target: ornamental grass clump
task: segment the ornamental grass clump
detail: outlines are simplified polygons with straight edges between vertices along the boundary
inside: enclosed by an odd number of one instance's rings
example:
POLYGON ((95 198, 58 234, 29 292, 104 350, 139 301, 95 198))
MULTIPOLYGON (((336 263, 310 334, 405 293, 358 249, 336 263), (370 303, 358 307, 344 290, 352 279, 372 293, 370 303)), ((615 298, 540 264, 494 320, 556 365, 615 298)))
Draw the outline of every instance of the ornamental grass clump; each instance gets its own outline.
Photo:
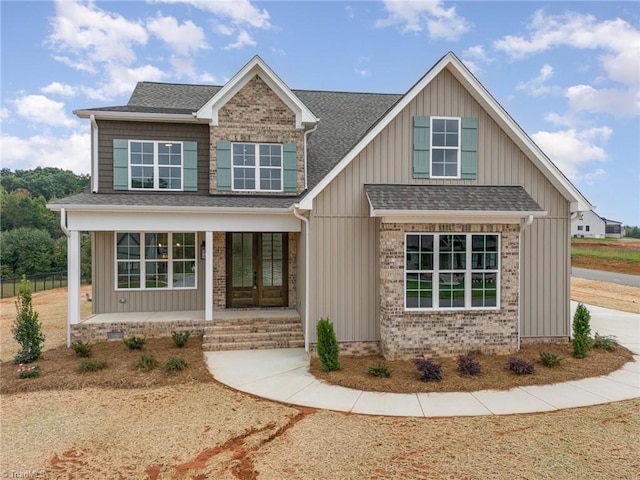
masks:
POLYGON ((78 357, 91 357, 92 345, 79 341, 72 344, 71 347, 74 351, 78 357))
POLYGON ((575 312, 572 326, 573 328, 573 337, 572 344, 574 357, 581 359, 586 357, 587 351, 589 350, 591 343, 590 335, 591 331, 590 324, 590 313, 586 307, 581 303, 579 303, 575 312))
POLYGON ((103 360, 84 360, 79 363, 78 370, 83 373, 90 372, 94 372, 99 371, 107 367, 107 362, 103 360))
POLYGON ((144 353, 135 361, 134 368, 137 370, 151 370, 158 366, 158 362, 154 355, 149 353, 144 353))
POLYGON ((618 344, 616 337, 612 335, 610 336, 601 336, 597 331, 595 335, 592 342, 593 348, 606 350, 607 351, 613 351, 617 348, 618 344))
POLYGON ((188 364, 183 358, 177 357, 169 357, 164 364, 163 368, 167 372, 181 371, 187 368, 188 364))
POLYGON ((544 352, 540 352, 540 360, 543 365, 551 368, 556 366, 560 364, 561 359, 559 356, 555 354, 549 353, 542 351, 544 352))
POLYGON ((321 318, 317 323, 317 351, 322 369, 327 372, 336 371, 340 369, 339 356, 339 347, 333 325, 328 318, 321 318))
POLYGON ((419 371, 420 375, 420 380, 424 382, 435 381, 440 381, 442 378, 442 366, 430 360, 422 358, 414 360, 415 367, 419 371))
POLYGON ((142 349, 145 343, 145 339, 140 337, 133 336, 124 341, 126 345, 129 350, 138 350, 142 349))
POLYGON ((18 296, 15 303, 17 314, 11 329, 14 338, 21 347, 13 361, 16 364, 30 363, 40 358, 42 346, 46 337, 42 332, 42 326, 38 319, 39 314, 33 310, 32 304, 31 285, 24 275, 23 275, 18 292, 18 296))

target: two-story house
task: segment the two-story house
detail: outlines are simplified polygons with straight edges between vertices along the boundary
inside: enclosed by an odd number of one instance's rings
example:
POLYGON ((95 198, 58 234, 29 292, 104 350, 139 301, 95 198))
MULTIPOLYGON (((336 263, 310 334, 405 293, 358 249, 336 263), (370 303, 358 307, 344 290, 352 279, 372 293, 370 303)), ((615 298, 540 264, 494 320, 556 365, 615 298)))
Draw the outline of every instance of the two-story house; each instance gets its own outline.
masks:
POLYGON ((76 115, 92 122, 92 190, 51 203, 50 208, 60 211, 69 246, 69 324, 72 338, 92 339, 142 334, 166 334, 176 328, 204 331, 235 317, 262 319, 290 313, 302 327, 304 346, 314 348, 316 320, 326 316, 334 323, 342 353, 379 353, 391 358, 422 354, 452 354, 478 349, 490 352, 515 351, 523 340, 567 338, 570 334, 570 217, 592 207, 452 52, 444 56, 405 95, 292 90, 257 56, 223 86, 139 83, 126 106, 80 110, 76 115), (81 231, 91 231, 93 251, 93 318, 80 321, 79 239, 81 231))

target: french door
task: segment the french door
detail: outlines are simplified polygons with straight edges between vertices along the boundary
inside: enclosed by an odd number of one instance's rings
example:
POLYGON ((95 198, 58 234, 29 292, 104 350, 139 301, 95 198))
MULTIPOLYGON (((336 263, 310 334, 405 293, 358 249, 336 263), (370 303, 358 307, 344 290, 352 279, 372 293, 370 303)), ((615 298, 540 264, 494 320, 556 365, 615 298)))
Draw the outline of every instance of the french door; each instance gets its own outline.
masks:
POLYGON ((287 267, 288 237, 286 233, 251 233, 240 232, 226 234, 227 270, 227 306, 233 308, 267 307, 288 306, 288 271, 287 267))

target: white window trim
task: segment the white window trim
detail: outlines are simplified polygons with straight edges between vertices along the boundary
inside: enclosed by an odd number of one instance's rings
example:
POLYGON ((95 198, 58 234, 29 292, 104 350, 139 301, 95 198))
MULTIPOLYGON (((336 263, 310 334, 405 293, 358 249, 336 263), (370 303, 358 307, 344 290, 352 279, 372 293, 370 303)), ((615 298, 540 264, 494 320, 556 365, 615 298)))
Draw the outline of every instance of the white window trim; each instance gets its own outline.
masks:
POLYGON ((429 141, 430 149, 429 147, 430 176, 431 178, 444 179, 461 179, 461 150, 462 136, 461 131, 462 117, 431 116, 430 119, 429 141), (456 148, 452 147, 435 147, 439 150, 443 149, 446 150, 456 150, 457 154, 457 176, 437 176, 433 175, 433 150, 434 152, 433 137, 434 133, 433 124, 434 120, 458 120, 458 145, 456 148))
POLYGON ((187 290, 197 290, 198 286, 198 270, 199 256, 198 237, 197 232, 189 231, 172 232, 119 230, 114 233, 114 281, 115 291, 121 291, 125 292, 136 291, 164 291, 187 290), (119 233, 135 233, 140 235, 141 246, 140 247, 140 258, 132 261, 140 263, 140 283, 146 280, 145 234, 150 233, 168 233, 168 244, 173 246, 173 233, 194 233, 195 255, 193 259, 195 263, 194 282, 194 286, 184 287, 173 287, 173 254, 172 249, 167 250, 171 253, 167 259, 168 285, 165 289, 157 287, 153 288, 142 287, 136 288, 122 288, 118 287, 118 263, 123 262, 131 262, 132 260, 117 259, 118 237, 119 233))
MULTIPOLYGON (((163 141, 153 140, 129 139, 128 148, 128 176, 129 190, 138 191, 184 191, 184 145, 182 141, 178 141, 162 140, 163 141), (131 161, 131 155, 132 151, 131 146, 132 143, 154 143, 154 161, 153 165, 154 177, 154 188, 148 188, 132 187, 132 179, 133 181, 132 168, 134 165, 131 161), (158 144, 179 144, 180 146, 181 163, 180 167, 181 173, 181 189, 161 188, 159 186, 159 170, 160 166, 158 160, 158 144)), ((166 165, 162 165, 162 167, 166 167, 166 166, 175 168, 177 166, 166 165)), ((135 164, 135 166, 149 166, 147 165, 135 164)))
MULTIPOLYGON (((502 275, 501 266, 501 234, 494 232, 474 232, 470 233, 452 232, 405 232, 403 248, 403 290, 404 310, 409 312, 460 311, 496 311, 500 310, 501 302, 501 279, 502 275), (471 248, 467 248, 466 253, 466 268, 464 272, 465 280, 465 307, 439 307, 439 279, 435 277, 444 271, 439 268, 439 237, 446 235, 462 235, 466 236, 467 247, 469 246, 473 235, 496 235, 498 239, 498 249, 497 256, 498 264, 496 269, 486 270, 473 270, 471 266, 472 264, 472 252, 471 248), (432 307, 407 307, 407 298, 406 294, 407 282, 407 273, 418 273, 421 271, 407 270, 406 252, 407 238, 410 235, 430 235, 434 237, 434 267, 431 271, 432 275, 432 307), (496 298, 496 306, 486 307, 471 306, 472 296, 472 286, 471 277, 473 273, 497 273, 496 298)), ((449 269, 444 272, 451 272, 449 269)))
MULTIPOLYGON (((255 142, 231 142, 231 185, 232 191, 241 192, 284 192, 284 151, 283 144, 279 143, 273 143, 263 142, 259 143, 255 142), (234 187, 235 181, 235 170, 236 166, 233 163, 233 149, 234 145, 241 145, 244 144, 248 144, 255 145, 256 149, 256 161, 254 166, 255 174, 255 179, 256 189, 237 189, 234 187), (260 174, 259 153, 259 147, 262 145, 270 145, 268 146, 276 145, 280 147, 281 156, 280 177, 280 183, 281 187, 279 190, 267 189, 260 189, 260 174)), ((275 170, 277 167, 261 167, 275 170)), ((248 167, 237 167, 240 168, 248 169, 248 167)))

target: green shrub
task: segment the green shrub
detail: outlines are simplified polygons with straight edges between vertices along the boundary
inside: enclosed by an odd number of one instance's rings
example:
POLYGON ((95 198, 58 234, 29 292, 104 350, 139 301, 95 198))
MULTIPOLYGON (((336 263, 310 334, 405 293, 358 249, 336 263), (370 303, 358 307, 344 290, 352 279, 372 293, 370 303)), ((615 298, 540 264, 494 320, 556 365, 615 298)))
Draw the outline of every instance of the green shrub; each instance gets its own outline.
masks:
POLYGON ((171 334, 173 342, 176 347, 181 348, 185 347, 189 338, 191 334, 192 333, 188 331, 184 332, 180 332, 172 331, 171 334))
POLYGON ((32 365, 28 365, 20 364, 17 371, 19 379, 34 378, 40 376, 40 366, 37 364, 32 365))
POLYGON ((19 286, 18 295, 15 303, 17 314, 11 329, 14 338, 21 347, 14 359, 14 364, 20 364, 33 362, 40 357, 42 346, 46 337, 42 332, 42 326, 38 319, 38 312, 33 311, 31 291, 31 285, 24 275, 19 286))
POLYGON ((327 318, 321 318, 317 324, 317 346, 318 356, 323 370, 328 372, 332 371, 336 371, 340 369, 339 356, 339 347, 333 326, 327 318))
POLYGON ((165 363, 163 367, 165 371, 169 372, 176 371, 181 371, 187 368, 188 364, 183 358, 175 357, 169 357, 165 363))
POLYGON ((368 367, 368 374, 371 376, 383 378, 388 378, 392 375, 388 365, 385 361, 379 361, 374 365, 368 367))
POLYGON ((587 308, 581 303, 579 303, 573 318, 573 337, 572 344, 574 357, 581 359, 585 357, 590 346, 590 335, 591 331, 590 324, 590 314, 587 308))
POLYGON ((465 375, 475 376, 481 373, 481 366, 479 362, 475 359, 473 353, 466 353, 468 354, 458 356, 457 363, 459 372, 465 375))
POLYGON ((558 355, 545 352, 540 352, 540 359, 542 364, 547 367, 553 367, 559 365, 561 359, 558 355))
POLYGON ((599 349, 603 349, 607 351, 614 351, 618 345, 618 343, 615 336, 601 336, 597 331, 592 343, 593 347, 599 349))
POLYGON ((145 339, 140 337, 132 336, 124 341, 126 346, 130 350, 138 350, 142 349, 145 343, 145 339))
POLYGON ((442 378, 442 368, 440 364, 437 364, 432 361, 427 359, 419 358, 414 361, 415 366, 420 373, 420 378, 423 382, 436 381, 440 381, 442 378))
POLYGON ((158 362, 153 354, 147 353, 143 353, 136 361, 134 365, 134 369, 151 370, 157 366, 158 362))
POLYGON ((107 362, 103 360, 84 360, 79 363, 79 371, 84 373, 85 372, 95 372, 103 369, 107 367, 107 362))
POLYGON ((508 368, 515 373, 519 375, 525 375, 534 373, 534 367, 533 363, 526 360, 522 358, 514 357, 508 358, 508 368))
POLYGON ((72 344, 71 347, 74 351, 78 357, 91 357, 92 345, 83 343, 82 341, 79 341, 72 344))

